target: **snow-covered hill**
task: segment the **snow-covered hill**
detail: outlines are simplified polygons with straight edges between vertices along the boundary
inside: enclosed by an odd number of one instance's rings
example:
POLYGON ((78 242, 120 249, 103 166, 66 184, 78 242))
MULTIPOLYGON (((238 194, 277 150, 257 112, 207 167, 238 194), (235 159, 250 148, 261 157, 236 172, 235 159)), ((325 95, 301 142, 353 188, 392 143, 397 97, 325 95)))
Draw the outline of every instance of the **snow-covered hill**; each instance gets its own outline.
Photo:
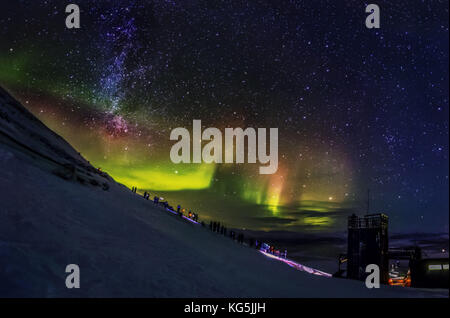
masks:
POLYGON ((106 174, 98 171, 84 159, 64 140, 46 127, 0 87, 0 297, 211 297, 409 297, 448 296, 447 292, 385 287, 378 290, 368 290, 362 282, 314 276, 294 269, 281 262, 267 258, 254 249, 247 248, 169 213, 117 183, 106 174), (66 289, 66 264, 79 264, 81 275, 81 289, 66 289))

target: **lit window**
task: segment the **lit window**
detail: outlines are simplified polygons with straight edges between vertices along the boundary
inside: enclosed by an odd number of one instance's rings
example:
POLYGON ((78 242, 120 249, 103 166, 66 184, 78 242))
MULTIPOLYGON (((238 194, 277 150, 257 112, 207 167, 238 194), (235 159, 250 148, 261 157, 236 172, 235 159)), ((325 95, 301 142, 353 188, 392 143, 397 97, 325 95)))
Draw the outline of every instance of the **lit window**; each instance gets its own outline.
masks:
POLYGON ((428 268, 430 270, 442 270, 442 265, 438 264, 440 265, 429 265, 428 268))

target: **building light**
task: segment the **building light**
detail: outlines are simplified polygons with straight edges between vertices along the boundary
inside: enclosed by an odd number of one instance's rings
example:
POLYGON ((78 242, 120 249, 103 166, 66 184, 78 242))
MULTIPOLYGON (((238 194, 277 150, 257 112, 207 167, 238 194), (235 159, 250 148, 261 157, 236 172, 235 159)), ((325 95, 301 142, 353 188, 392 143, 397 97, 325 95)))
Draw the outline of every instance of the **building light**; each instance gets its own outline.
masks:
POLYGON ((428 270, 442 270, 442 265, 438 264, 439 265, 428 265, 428 270))

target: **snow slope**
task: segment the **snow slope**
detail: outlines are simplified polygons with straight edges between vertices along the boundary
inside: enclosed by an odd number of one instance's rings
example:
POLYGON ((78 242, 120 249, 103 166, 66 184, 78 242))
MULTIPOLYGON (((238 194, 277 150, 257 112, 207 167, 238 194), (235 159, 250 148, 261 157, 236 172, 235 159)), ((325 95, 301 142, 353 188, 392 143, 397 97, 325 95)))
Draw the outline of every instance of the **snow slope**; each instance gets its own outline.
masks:
POLYGON ((416 290, 392 287, 368 290, 362 282, 314 276, 294 269, 278 261, 267 258, 256 250, 245 247, 169 213, 117 183, 106 174, 98 172, 65 141, 46 127, 0 87, 0 296, 5 297, 436 297, 448 297, 448 291, 416 290), (65 288, 66 264, 78 264, 81 271, 81 289, 69 289, 65 288))

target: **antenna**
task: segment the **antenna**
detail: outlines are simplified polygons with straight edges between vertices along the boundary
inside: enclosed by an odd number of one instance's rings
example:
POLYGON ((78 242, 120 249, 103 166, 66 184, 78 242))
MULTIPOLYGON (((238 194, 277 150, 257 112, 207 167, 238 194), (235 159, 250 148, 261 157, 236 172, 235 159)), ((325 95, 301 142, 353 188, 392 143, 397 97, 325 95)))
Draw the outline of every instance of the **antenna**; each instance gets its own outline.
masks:
POLYGON ((366 214, 368 215, 370 210, 370 189, 368 189, 367 192, 367 210, 366 214))

